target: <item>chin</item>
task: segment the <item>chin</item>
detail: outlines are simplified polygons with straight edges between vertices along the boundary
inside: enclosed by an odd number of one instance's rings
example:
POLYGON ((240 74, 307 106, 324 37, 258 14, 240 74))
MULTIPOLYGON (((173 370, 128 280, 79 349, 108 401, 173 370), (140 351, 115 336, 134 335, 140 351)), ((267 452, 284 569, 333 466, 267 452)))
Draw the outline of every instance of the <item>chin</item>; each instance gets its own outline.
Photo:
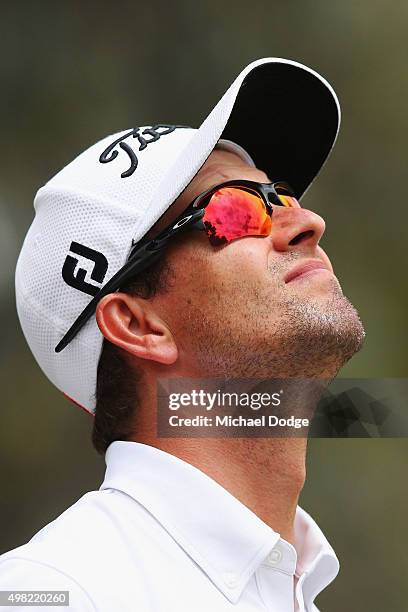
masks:
POLYGON ((362 348, 365 336, 364 328, 357 311, 348 299, 341 292, 340 286, 336 282, 336 289, 325 293, 326 299, 322 300, 320 295, 313 295, 293 297, 281 307, 284 314, 280 320, 279 334, 274 336, 273 343, 281 366, 278 370, 285 372, 288 376, 309 377, 334 378, 340 369, 362 348))

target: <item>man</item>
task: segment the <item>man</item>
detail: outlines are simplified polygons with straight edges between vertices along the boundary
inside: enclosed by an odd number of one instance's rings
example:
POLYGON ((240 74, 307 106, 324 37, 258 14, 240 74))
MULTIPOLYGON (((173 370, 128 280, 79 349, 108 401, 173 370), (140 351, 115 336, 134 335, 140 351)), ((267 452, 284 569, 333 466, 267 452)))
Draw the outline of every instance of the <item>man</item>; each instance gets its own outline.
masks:
POLYGON ((35 199, 36 216, 23 245, 16 272, 17 307, 25 335, 42 369, 67 396, 95 415, 94 445, 106 454, 107 472, 101 489, 87 494, 26 544, 0 557, 0 586, 1 590, 69 591, 71 610, 235 610, 317 611, 314 600, 338 573, 337 557, 313 519, 296 505, 305 479, 306 437, 226 438, 160 438, 157 433, 157 381, 162 378, 331 378, 362 345, 363 329, 357 313, 343 295, 328 258, 318 244, 325 228, 323 219, 297 202, 323 165, 338 133, 339 115, 337 97, 325 80, 302 64, 271 58, 252 63, 242 72, 199 129, 159 125, 120 133, 92 146, 46 184, 35 199))

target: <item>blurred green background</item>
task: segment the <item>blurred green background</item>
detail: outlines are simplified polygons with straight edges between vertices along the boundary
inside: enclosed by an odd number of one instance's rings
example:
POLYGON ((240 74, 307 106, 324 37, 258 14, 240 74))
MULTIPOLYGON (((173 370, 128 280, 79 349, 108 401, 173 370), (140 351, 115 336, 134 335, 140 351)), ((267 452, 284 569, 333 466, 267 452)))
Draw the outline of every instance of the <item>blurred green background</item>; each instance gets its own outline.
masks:
MULTIPOLYGON (((262 1, 136 2, 35 2, 1 3, 0 48, 1 85, 0 244, 1 373, 2 405, 0 420, 0 552, 19 546, 88 490, 100 487, 105 463, 93 450, 90 442, 91 418, 65 400, 39 370, 24 341, 15 312, 13 278, 17 256, 33 215, 32 201, 35 191, 53 174, 86 147, 110 132, 157 122, 199 125, 237 74, 251 60, 266 56, 283 56, 306 63, 323 74, 335 87, 342 105, 343 119, 339 139, 329 162, 302 203, 326 217, 327 231, 322 244, 330 255, 345 291, 359 310, 368 333, 365 347, 342 372, 345 377, 407 377, 407 212, 405 189, 407 169, 408 36, 408 4, 401 0, 390 3, 384 0, 302 1, 262 1)), ((408 441, 404 439, 330 440, 311 439, 308 480, 300 502, 318 521, 341 560, 339 578, 316 600, 322 611, 339 612, 344 610, 401 612, 406 609, 408 563, 406 525, 408 511, 407 478, 408 441)))

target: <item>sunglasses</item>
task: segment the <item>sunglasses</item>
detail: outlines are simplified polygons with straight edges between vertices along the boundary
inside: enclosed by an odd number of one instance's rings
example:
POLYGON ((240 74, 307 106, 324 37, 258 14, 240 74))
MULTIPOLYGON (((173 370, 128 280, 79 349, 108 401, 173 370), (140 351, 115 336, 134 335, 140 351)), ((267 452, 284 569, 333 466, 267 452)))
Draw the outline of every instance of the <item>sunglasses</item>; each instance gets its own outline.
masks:
POLYGON ((57 353, 65 348, 94 313, 98 303, 104 296, 117 290, 134 275, 138 274, 159 259, 168 243, 177 236, 188 230, 195 229, 205 232, 211 245, 217 247, 228 244, 237 239, 251 236, 265 237, 271 234, 273 206, 295 207, 299 206, 294 193, 287 183, 280 181, 268 184, 245 180, 232 180, 217 185, 197 196, 176 220, 155 238, 150 240, 142 239, 132 249, 126 263, 99 291, 88 304, 55 348, 57 353))

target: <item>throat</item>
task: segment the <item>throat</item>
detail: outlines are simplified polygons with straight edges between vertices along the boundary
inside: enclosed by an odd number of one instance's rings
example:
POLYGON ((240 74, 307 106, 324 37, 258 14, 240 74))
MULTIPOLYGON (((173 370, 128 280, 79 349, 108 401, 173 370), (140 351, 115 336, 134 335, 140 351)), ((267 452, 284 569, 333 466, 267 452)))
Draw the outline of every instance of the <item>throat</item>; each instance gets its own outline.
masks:
POLYGON ((247 438, 243 439, 162 439, 155 441, 160 443, 160 448, 177 456, 198 468, 222 486, 288 542, 294 545, 294 520, 299 497, 305 481, 305 459, 307 443, 307 438, 247 438))

